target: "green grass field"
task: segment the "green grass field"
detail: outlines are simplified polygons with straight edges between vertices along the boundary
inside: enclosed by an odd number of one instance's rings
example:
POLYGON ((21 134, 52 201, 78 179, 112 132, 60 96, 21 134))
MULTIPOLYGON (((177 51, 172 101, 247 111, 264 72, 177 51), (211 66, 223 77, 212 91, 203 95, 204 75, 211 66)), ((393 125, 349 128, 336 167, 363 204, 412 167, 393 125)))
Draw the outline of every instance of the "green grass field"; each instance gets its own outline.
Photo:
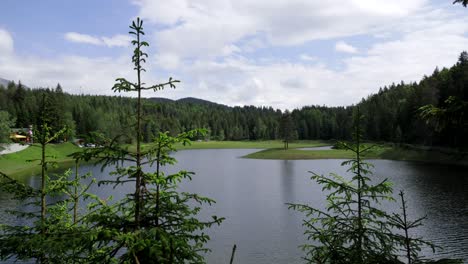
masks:
MULTIPOLYGON (((191 145, 187 146, 178 145, 177 148, 181 150, 184 149, 260 149, 283 148, 283 142, 279 140, 271 140, 269 141, 194 141, 191 145)), ((290 148, 316 147, 321 146, 326 146, 330 144, 323 141, 311 140, 307 140, 303 141, 297 141, 289 144, 290 148)))
MULTIPOLYGON (((24 174, 36 173, 40 171, 39 161, 37 161, 41 156, 41 151, 40 146, 35 144, 31 146, 24 150, 14 153, 3 155, 0 156, 0 171, 8 175, 14 176, 18 176, 24 174), (36 160, 36 161, 27 162, 28 160, 36 160)), ((66 156, 81 149, 71 143, 63 143, 61 144, 51 144, 47 146, 46 151, 46 156, 53 156, 55 161, 62 165, 71 164, 73 163, 73 160, 66 156)))
MULTIPOLYGON (((435 150, 429 150, 411 149, 399 147, 393 147, 386 145, 373 145, 375 146, 366 152, 363 158, 368 159, 382 159, 395 160, 414 161, 432 163, 447 164, 468 165, 468 155, 459 155, 457 152, 447 153, 435 150)), ((291 148, 287 150, 280 148, 273 148, 271 149, 267 149, 246 155, 244 158, 261 159, 273 159, 296 160, 321 159, 349 159, 355 157, 351 151, 341 149, 321 150, 300 150, 291 148)), ((365 144, 363 147, 371 146, 369 144, 365 144)))
MULTIPOLYGON (((352 152, 347 150, 340 149, 322 150, 301 150, 290 147, 287 151, 281 148, 268 149, 246 155, 245 158, 260 159, 275 159, 296 160, 319 159, 349 159, 354 157, 352 152)), ((365 158, 380 158, 386 152, 392 149, 388 147, 375 146, 366 153, 365 158)), ((369 145, 365 145, 362 147, 366 147, 369 145)))

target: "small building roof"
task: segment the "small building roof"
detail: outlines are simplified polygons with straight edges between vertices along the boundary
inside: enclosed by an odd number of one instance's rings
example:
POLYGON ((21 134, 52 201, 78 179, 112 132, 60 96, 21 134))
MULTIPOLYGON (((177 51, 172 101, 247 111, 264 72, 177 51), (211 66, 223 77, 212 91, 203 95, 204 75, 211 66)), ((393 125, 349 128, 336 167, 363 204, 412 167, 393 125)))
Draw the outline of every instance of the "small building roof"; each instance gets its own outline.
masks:
POLYGON ((23 139, 27 138, 27 136, 15 134, 14 134, 9 137, 12 139, 23 139))

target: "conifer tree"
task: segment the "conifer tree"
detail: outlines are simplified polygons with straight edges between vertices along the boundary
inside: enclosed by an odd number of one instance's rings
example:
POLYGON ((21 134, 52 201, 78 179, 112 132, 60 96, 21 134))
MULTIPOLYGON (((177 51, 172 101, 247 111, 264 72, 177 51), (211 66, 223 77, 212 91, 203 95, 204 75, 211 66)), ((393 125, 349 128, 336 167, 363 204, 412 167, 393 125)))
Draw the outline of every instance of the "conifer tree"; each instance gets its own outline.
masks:
POLYGON ((135 39, 131 42, 135 47, 132 59, 138 80, 134 83, 120 77, 112 89, 117 92, 137 92, 136 122, 135 126, 136 150, 119 145, 117 139, 111 140, 101 136, 98 144, 103 145, 102 148, 89 149, 78 156, 85 160, 93 158, 105 166, 118 166, 113 174, 116 178, 101 182, 101 184, 110 184, 115 186, 132 183, 135 189, 123 199, 112 204, 104 200, 91 205, 92 212, 87 220, 94 226, 97 235, 92 238, 94 246, 93 252, 88 255, 91 262, 107 263, 116 261, 128 263, 204 263, 202 253, 208 250, 204 246, 209 237, 203 233, 204 229, 214 224, 220 224, 223 219, 215 216, 204 221, 197 219, 197 214, 201 208, 201 204, 210 204, 215 201, 197 194, 179 193, 177 189, 177 184, 183 180, 190 179, 193 173, 184 171, 166 175, 162 167, 173 164, 177 161, 170 155, 176 151, 175 144, 189 144, 191 139, 207 131, 201 130, 192 130, 172 137, 166 132, 158 132, 152 144, 143 150, 141 143, 142 139, 142 106, 141 91, 146 90, 158 91, 166 87, 174 88, 178 81, 170 78, 168 82, 147 87, 143 86, 142 74, 145 70, 142 66, 148 55, 141 50, 149 44, 141 39, 144 34, 142 22, 139 18, 130 25, 131 32, 135 39), (143 171, 144 167, 154 168, 153 172, 143 171), (124 161, 133 165, 126 167, 121 165, 124 161))
POLYGON ((86 186, 81 185, 80 179, 69 181, 70 171, 50 177, 49 173, 50 168, 56 167, 57 163, 53 159, 53 157, 47 154, 47 146, 66 131, 66 127, 56 133, 52 133, 48 121, 44 94, 43 101, 43 110, 41 114, 42 125, 34 131, 35 140, 38 144, 31 147, 39 147, 41 155, 38 159, 30 160, 30 162, 38 162, 41 168, 40 179, 41 184, 38 189, 20 183, 4 174, 0 174, 1 188, 12 194, 14 199, 23 204, 27 207, 19 211, 10 211, 9 213, 19 218, 26 224, 0 225, 0 260, 14 258, 18 260, 34 260, 38 263, 80 263, 82 259, 84 250, 90 245, 86 243, 89 229, 76 220, 72 221, 70 212, 73 205, 78 199, 87 197, 86 190, 91 186, 92 182, 86 186), (72 189, 77 190, 73 194, 72 189), (79 188, 83 191, 78 193, 79 188))
POLYGON ((302 246, 306 254, 305 259, 310 263, 384 263, 393 261, 396 248, 390 230, 390 226, 387 222, 386 212, 378 208, 379 203, 384 200, 392 200, 391 194, 392 190, 391 185, 386 179, 374 185, 371 180, 372 170, 372 165, 363 161, 363 154, 372 147, 362 145, 362 131, 360 124, 362 117, 357 110, 354 121, 353 143, 341 143, 341 147, 354 153, 356 157, 341 164, 349 166, 348 172, 353 175, 350 180, 333 173, 329 177, 313 173, 312 179, 322 186, 322 190, 327 192, 327 206, 326 210, 317 209, 305 204, 289 204, 289 207, 306 214, 306 218, 303 223, 306 228, 305 234, 312 243, 302 246))
POLYGON ((423 245, 431 247, 434 252, 436 247, 433 244, 426 241, 421 238, 413 238, 409 232, 422 225, 423 220, 425 220, 426 216, 417 219, 413 221, 409 219, 408 206, 407 206, 403 191, 400 191, 399 193, 401 204, 401 213, 393 213, 390 217, 389 215, 390 224, 395 227, 402 231, 403 231, 403 235, 396 235, 397 241, 399 241, 403 248, 404 254, 408 264, 416 263, 422 260, 418 257, 423 245))
POLYGON ((403 192, 400 194, 402 212, 390 214, 379 207, 382 201, 393 201, 391 183, 386 179, 375 184, 372 183, 372 171, 373 165, 363 161, 363 155, 374 146, 363 144, 363 132, 360 125, 362 118, 357 107, 354 117, 353 131, 353 143, 339 142, 339 147, 353 152, 356 157, 341 164, 349 166, 348 172, 352 175, 350 180, 333 173, 329 177, 313 173, 312 179, 318 183, 326 194, 327 205, 325 210, 314 208, 306 204, 289 204, 289 208, 302 212, 307 216, 302 225, 306 228, 305 234, 312 243, 301 246, 306 253, 305 260, 309 263, 358 264, 377 263, 401 264, 400 258, 402 251, 409 264, 414 263, 433 263, 444 264, 461 263, 461 260, 453 259, 443 259, 435 261, 420 259, 418 255, 423 246, 430 246, 434 251, 434 245, 420 238, 414 238, 409 234, 410 230, 421 225, 425 217, 412 221, 408 217, 407 207, 403 192), (403 231, 403 235, 395 233, 395 229, 403 231))
MULTIPOLYGON (((10 142, 10 137, 11 127, 13 127, 15 122, 14 118, 13 121, 7 111, 0 111, 0 143, 6 143, 10 142)), ((1 151, 1 147, 0 145, 0 149, 1 151)))
POLYGON ((456 0, 452 3, 454 4, 458 3, 462 3, 464 7, 467 7, 468 3, 468 0, 456 0))
POLYGON ((293 140, 297 138, 297 131, 293 120, 289 111, 287 109, 284 114, 281 117, 280 123, 279 126, 279 132, 280 136, 284 143, 284 148, 286 151, 289 147, 289 143, 293 140))

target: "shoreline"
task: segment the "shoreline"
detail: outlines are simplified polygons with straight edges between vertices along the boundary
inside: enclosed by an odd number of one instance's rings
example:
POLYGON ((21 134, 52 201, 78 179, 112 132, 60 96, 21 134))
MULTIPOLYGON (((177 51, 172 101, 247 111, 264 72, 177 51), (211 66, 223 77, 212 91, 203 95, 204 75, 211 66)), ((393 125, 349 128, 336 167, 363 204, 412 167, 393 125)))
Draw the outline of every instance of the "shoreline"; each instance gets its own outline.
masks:
MULTIPOLYGON (((379 146, 377 145, 362 157, 367 160, 374 159, 405 161, 432 164, 468 166, 468 155, 465 153, 440 151, 435 149, 428 149, 424 150, 420 149, 409 149, 406 147, 401 147, 379 146)), ((350 159, 355 157, 351 151, 339 149, 321 150, 309 150, 289 149, 287 150, 275 148, 277 149, 266 149, 245 155, 241 158, 254 159, 289 160, 306 160, 329 159, 350 159)))
MULTIPOLYGON (((327 149, 309 150, 300 148, 313 148, 330 146, 331 142, 327 141, 309 140, 305 141, 296 141, 289 144, 290 148, 287 151, 282 148, 283 142, 279 140, 269 141, 194 141, 191 145, 185 146, 181 145, 177 146, 177 151, 195 149, 257 149, 258 151, 245 155, 241 158, 255 159, 298 160, 331 159, 349 159, 354 157, 351 151, 336 149, 327 149)), ((422 149, 420 147, 408 148, 408 146, 391 146, 387 145, 377 145, 364 156, 364 159, 380 159, 419 162, 430 164, 435 164, 468 166, 468 154, 456 152, 448 152, 430 148, 422 149), (456 155, 464 154, 461 158, 456 159, 456 155)), ((39 172, 40 168, 37 161, 40 149, 36 144, 20 151, 8 154, 0 155, 0 171, 12 177, 19 178, 39 172)), ((75 161, 67 156, 82 149, 70 143, 48 145, 47 154, 51 156, 55 156, 58 166, 55 170, 59 170, 72 167, 75 161)), ((151 144, 143 144, 143 148, 148 148, 151 144)))
POLYGON ((24 145, 17 143, 9 143, 11 144, 6 143, 2 143, 1 145, 0 143, 0 156, 9 154, 21 151, 28 148, 30 146, 28 145, 24 145))
MULTIPOLYGON (((40 172, 39 160, 41 155, 41 150, 38 144, 34 144, 20 151, 0 156, 0 171, 9 176, 16 178, 20 178, 26 175, 30 175, 35 173, 40 172)), ((46 155, 55 157, 54 161, 57 162, 58 169, 62 169, 67 166, 74 164, 74 160, 67 156, 80 150, 80 148, 68 142, 69 143, 54 144, 48 145, 46 149, 46 155)))

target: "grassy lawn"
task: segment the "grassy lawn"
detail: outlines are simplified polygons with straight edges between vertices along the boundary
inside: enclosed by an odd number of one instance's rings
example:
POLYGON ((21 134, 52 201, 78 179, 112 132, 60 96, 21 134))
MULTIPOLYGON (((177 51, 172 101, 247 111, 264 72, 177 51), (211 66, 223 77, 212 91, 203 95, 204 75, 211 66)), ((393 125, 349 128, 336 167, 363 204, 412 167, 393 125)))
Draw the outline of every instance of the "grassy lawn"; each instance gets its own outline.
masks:
POLYGON ((291 160, 296 160, 319 159, 333 159, 350 158, 352 155, 348 152, 336 150, 319 150, 321 151, 306 150, 290 149, 286 150, 278 148, 268 149, 246 155, 244 158, 259 159, 268 159, 291 160))
MULTIPOLYGON (((8 175, 12 176, 16 176, 20 175, 25 174, 35 173, 40 171, 39 161, 35 161, 27 162, 29 160, 35 160, 40 159, 41 155, 41 151, 40 146, 35 144, 31 146, 24 150, 14 153, 3 155, 0 156, 0 171, 8 175)), ((52 144, 47 146, 46 151, 46 156, 53 156, 57 162, 58 162, 62 165, 68 164, 72 164, 73 160, 66 156, 81 149, 71 143, 63 143, 61 144, 52 144)))
MULTIPOLYGON (((192 142, 191 146, 184 146, 180 145, 176 147, 179 149, 241 149, 260 149, 283 148, 283 142, 279 140, 271 140, 269 141, 205 141, 199 141, 192 142)), ((325 142, 312 140, 305 141, 297 141, 288 145, 292 148, 312 147, 325 146, 330 145, 325 142)))
MULTIPOLYGON (((184 146, 180 144, 176 146, 178 150, 189 149, 260 149, 283 148, 283 142, 279 140, 270 140, 268 141, 195 141, 190 145, 184 146)), ((305 140, 303 141, 297 141, 289 144, 290 148, 316 147, 321 146, 326 146, 331 144, 323 141, 313 140, 305 140)), ((143 149, 152 145, 150 144, 142 144, 143 149)))
MULTIPOLYGON (((319 159, 349 159, 355 157, 351 151, 339 149, 339 150, 332 149, 330 150, 303 150, 295 149, 291 148, 287 150, 280 148, 273 149, 268 149, 257 152, 244 156, 244 158, 261 159, 279 159, 296 160, 319 159)), ((381 158, 382 154, 392 149, 389 147, 375 146, 366 153, 365 158, 381 158)))
MULTIPOLYGON (((365 153, 364 158, 367 159, 382 159, 395 160, 416 161, 432 163, 449 164, 468 165, 468 155, 463 156, 457 155, 456 152, 446 153, 435 150, 428 150, 412 149, 379 145, 375 145, 372 149, 365 153)), ((291 148, 287 150, 280 148, 274 148, 272 149, 267 149, 244 156, 244 158, 261 159, 273 159, 296 160, 321 159, 349 159, 355 157, 351 151, 339 149, 323 150, 300 150, 291 148)), ((367 143, 364 147, 369 146, 367 143)))

